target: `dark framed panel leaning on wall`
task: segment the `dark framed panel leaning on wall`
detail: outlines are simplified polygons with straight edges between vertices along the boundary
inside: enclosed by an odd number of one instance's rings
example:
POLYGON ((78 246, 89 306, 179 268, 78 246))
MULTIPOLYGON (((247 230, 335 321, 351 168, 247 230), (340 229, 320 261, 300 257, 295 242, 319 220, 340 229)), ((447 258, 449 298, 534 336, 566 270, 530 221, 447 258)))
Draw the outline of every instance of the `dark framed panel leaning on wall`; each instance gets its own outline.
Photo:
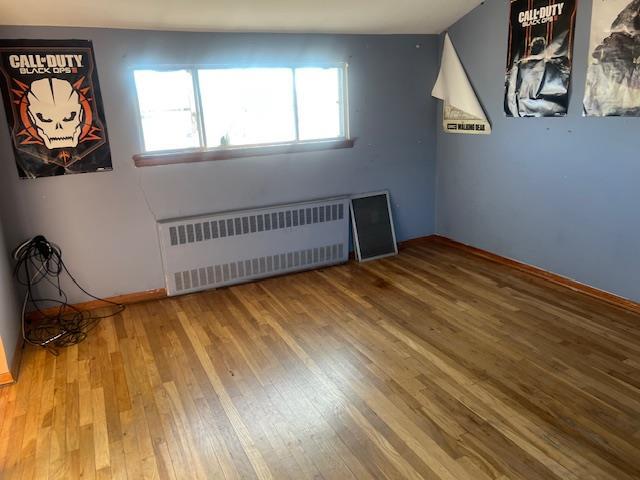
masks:
POLYGON ((353 143, 349 136, 347 64, 330 65, 259 67, 213 66, 184 66, 138 67, 131 70, 135 87, 138 126, 142 153, 133 156, 136 166, 145 166, 213 160, 232 158, 351 147, 353 143))
POLYGON ((350 211, 352 220, 353 238, 357 259, 361 262, 378 259, 398 254, 398 250, 393 219, 389 192, 385 191, 371 192, 351 196, 350 211))

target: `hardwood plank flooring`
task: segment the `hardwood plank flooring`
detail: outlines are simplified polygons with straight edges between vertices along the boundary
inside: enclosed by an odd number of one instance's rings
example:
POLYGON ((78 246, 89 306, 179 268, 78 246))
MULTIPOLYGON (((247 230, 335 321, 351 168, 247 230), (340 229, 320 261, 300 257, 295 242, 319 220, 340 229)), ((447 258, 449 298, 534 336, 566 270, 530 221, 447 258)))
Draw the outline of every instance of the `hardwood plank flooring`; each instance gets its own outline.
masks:
POLYGON ((640 316, 441 244, 427 241, 406 247, 399 256, 362 264, 353 263, 214 291, 129 306, 123 314, 100 323, 86 341, 54 357, 40 349, 26 348, 18 384, 0 389, 0 479, 144 479, 462 479, 604 479, 627 480, 640 478, 640 316))

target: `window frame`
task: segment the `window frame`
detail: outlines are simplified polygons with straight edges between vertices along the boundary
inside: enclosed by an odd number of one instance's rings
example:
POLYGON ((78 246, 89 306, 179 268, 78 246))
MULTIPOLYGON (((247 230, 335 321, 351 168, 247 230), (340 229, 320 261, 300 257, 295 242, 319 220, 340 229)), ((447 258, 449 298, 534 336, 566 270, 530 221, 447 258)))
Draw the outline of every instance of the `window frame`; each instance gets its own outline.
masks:
POLYGON ((348 62, 340 63, 304 63, 292 65, 272 64, 235 65, 201 64, 136 65, 130 69, 135 104, 139 146, 141 152, 132 156, 136 166, 147 166, 229 159, 234 158, 292 153, 353 147, 354 143, 350 136, 348 73, 348 62), (207 147, 204 114, 199 81, 199 70, 216 69, 250 69, 252 68, 283 68, 292 70, 293 106, 295 137, 294 141, 207 147), (196 122, 200 147, 190 148, 155 150, 146 151, 143 124, 137 88, 135 81, 135 72, 140 70, 167 71, 187 70, 191 74, 195 104, 196 122), (338 137, 300 140, 299 118, 296 81, 296 68, 336 68, 339 72, 340 123, 342 135, 338 137))

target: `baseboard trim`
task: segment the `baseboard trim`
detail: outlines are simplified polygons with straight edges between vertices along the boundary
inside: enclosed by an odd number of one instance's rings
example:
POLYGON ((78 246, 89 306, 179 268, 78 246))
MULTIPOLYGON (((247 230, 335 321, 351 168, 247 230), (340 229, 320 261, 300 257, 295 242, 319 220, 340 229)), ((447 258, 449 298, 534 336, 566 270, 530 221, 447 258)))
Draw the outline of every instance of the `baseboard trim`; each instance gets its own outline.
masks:
POLYGON ((640 303, 603 290, 581 283, 569 278, 548 271, 538 267, 527 264, 475 247, 438 235, 433 235, 425 239, 440 243, 509 267, 529 274, 591 297, 636 313, 640 313, 640 303))
MULTIPOLYGON (((97 300, 93 300, 72 305, 77 309, 81 311, 88 311, 106 307, 112 306, 110 302, 118 304, 126 305, 165 298, 167 297, 166 288, 160 288, 141 292, 137 292, 105 298, 106 301, 97 300)), ((53 307, 41 311, 46 315, 55 315, 59 312, 57 307, 53 307)), ((37 320, 40 316, 38 312, 30 312, 27 318, 37 320)))
MULTIPOLYGON (((434 242, 440 243, 515 269, 549 281, 553 283, 636 313, 640 313, 640 303, 581 283, 574 280, 545 270, 538 267, 527 264, 436 234, 420 237, 398 242, 399 249, 404 249, 411 246, 434 242)), ((167 293, 165 288, 127 294, 106 298, 108 301, 125 305, 166 298, 167 293)), ((107 302, 93 300, 73 305, 81 311, 87 311, 109 306, 107 302)), ((20 348, 16 348, 16 357, 13 364, 19 366, 19 357, 22 350, 20 342, 20 348)), ((58 312, 55 307, 42 311, 46 314, 54 314, 58 312)), ((38 315, 32 312, 29 316, 30 319, 37 319, 38 315)), ((0 376, 0 386, 2 381, 0 376)))
MULTIPOLYGON (((125 305, 160 299, 167 297, 167 293, 165 288, 160 288, 141 292, 137 292, 106 298, 107 301, 125 305)), ((106 302, 96 300, 93 300, 72 305, 76 308, 82 311, 88 311, 110 306, 110 304, 106 302)), ((413 244, 422 242, 434 236, 431 235, 398 242, 399 249, 405 248, 413 244)), ((45 315, 55 315, 59 310, 55 307, 42 310, 45 315)), ((30 312, 26 317, 31 320, 36 320, 42 316, 37 312, 30 312)), ((349 260, 355 259, 355 254, 352 250, 349 254, 349 260)))
MULTIPOLYGON (((416 245, 422 243, 431 239, 435 235, 428 235, 426 236, 422 236, 410 239, 397 242, 398 251, 408 247, 412 245, 416 245)), ((356 256, 355 251, 351 250, 349 253, 348 259, 351 261, 356 260, 356 256)))
POLYGON ((10 372, 12 375, 12 382, 16 382, 19 376, 21 364, 24 348, 25 343, 22 336, 21 332, 17 339, 13 357, 10 367, 10 372))
POLYGON ((423 236, 401 241, 397 243, 399 250, 415 245, 424 244, 424 242, 434 239, 437 236, 432 234, 431 235, 423 236))
POLYGON ((0 375, 0 387, 8 385, 15 383, 15 380, 11 372, 6 372, 1 374, 0 375))

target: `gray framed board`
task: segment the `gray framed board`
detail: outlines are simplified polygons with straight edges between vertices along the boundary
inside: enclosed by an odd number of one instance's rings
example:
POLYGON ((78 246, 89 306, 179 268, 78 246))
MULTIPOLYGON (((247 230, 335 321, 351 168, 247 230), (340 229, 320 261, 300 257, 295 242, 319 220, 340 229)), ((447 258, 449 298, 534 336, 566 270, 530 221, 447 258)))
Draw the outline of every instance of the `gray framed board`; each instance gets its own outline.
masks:
POLYGON ((351 197, 350 206, 353 230, 354 243, 358 261, 366 261, 398 254, 398 252, 388 190, 355 195, 351 197))

